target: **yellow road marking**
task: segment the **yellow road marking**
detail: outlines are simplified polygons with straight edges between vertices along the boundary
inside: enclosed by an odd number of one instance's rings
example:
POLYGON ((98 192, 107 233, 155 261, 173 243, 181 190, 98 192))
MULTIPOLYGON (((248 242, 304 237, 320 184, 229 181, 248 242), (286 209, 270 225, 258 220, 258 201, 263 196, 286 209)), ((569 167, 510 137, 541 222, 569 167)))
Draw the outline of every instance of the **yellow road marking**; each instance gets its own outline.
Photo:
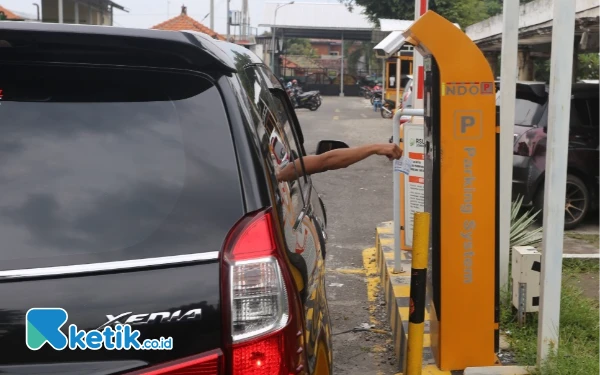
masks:
POLYGON ((332 272, 346 274, 357 274, 364 275, 365 273, 365 271, 361 269, 348 269, 340 268, 338 269, 327 269, 328 272, 332 272))
MULTIPOLYGON (((422 368, 422 375, 451 375, 451 371, 445 371, 441 370, 434 365, 427 365, 422 368)), ((404 374, 399 372, 394 375, 402 375, 404 374)))
POLYGON ((335 116, 334 115, 333 120, 339 120, 339 116, 335 116))
POLYGON ((335 109, 336 114, 337 113, 340 113, 340 110, 339 109, 335 109))
POLYGON ((371 262, 371 259, 375 258, 376 248, 373 247, 363 250, 363 264, 366 272, 367 280, 367 292, 369 304, 369 308, 370 322, 376 325, 380 323, 374 316, 375 308, 376 296, 380 283, 380 279, 378 275, 377 267, 376 262, 371 262))
POLYGON ((450 375, 451 373, 452 372, 448 371, 441 370, 434 365, 428 365, 424 367, 423 368, 422 375, 450 375))

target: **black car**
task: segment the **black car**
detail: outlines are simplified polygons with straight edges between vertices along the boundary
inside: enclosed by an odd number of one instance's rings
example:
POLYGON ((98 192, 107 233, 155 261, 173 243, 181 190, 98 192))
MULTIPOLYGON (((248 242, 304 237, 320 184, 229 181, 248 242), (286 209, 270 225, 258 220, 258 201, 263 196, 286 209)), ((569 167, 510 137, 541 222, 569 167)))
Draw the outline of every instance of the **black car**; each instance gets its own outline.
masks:
MULTIPOLYGON (((599 144, 599 84, 577 83, 572 86, 569 124, 558 124, 569 127, 569 141, 565 211, 565 228, 572 229, 580 225, 589 213, 598 209, 599 144)), ((546 140, 549 108, 548 103, 548 86, 542 82, 518 82, 516 89, 512 194, 514 199, 522 196, 524 204, 534 206, 536 210, 542 210, 544 199, 544 182, 546 163, 546 140)))
POLYGON ((0 374, 330 374, 332 369, 331 332, 324 280, 326 214, 324 206, 309 177, 300 177, 289 183, 276 181, 276 170, 306 154, 299 122, 282 85, 259 59, 246 49, 197 33, 54 24, 0 22, 0 187, 0 302, 0 374), (123 347, 137 348, 134 338, 139 337, 140 350, 114 350, 123 347))

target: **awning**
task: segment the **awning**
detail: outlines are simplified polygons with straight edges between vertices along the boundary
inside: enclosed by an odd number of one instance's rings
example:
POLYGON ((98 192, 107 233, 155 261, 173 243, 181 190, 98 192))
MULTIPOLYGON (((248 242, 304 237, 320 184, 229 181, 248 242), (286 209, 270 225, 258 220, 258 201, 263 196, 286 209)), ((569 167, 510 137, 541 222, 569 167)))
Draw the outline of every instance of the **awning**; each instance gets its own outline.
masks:
POLYGON ((263 12, 263 18, 259 26, 274 28, 277 36, 282 36, 293 38, 343 39, 348 40, 370 41, 375 25, 363 14, 364 8, 356 6, 351 12, 345 5, 338 3, 298 3, 282 6, 282 3, 266 3, 263 12), (275 19, 276 9, 278 14, 275 19))

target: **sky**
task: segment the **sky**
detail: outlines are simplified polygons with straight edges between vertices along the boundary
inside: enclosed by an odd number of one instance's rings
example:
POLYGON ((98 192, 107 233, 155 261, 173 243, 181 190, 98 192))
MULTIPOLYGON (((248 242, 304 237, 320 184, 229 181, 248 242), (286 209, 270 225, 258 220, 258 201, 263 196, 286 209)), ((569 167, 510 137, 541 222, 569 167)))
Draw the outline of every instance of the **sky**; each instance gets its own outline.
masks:
MULTIPOLYGON (((112 0, 128 9, 129 13, 114 9, 114 25, 124 27, 149 28, 181 13, 181 5, 186 5, 188 15, 210 27, 210 17, 206 17, 210 10, 210 0, 112 0)), ((32 3, 42 4, 40 0, 0 0, 0 5, 10 10, 24 12, 32 15, 36 15, 36 8, 32 3)), ((268 2, 281 3, 288 2, 285 0, 248 0, 250 12, 250 22, 252 27, 256 27, 262 20, 264 3, 268 2)), ((226 0, 214 0, 215 8, 215 31, 225 35, 226 31, 227 6, 226 0)), ((242 0, 230 0, 230 10, 241 10, 242 0)), ((296 2, 337 2, 337 0, 302 0, 296 2)), ((266 30, 261 28, 259 32, 266 30)))

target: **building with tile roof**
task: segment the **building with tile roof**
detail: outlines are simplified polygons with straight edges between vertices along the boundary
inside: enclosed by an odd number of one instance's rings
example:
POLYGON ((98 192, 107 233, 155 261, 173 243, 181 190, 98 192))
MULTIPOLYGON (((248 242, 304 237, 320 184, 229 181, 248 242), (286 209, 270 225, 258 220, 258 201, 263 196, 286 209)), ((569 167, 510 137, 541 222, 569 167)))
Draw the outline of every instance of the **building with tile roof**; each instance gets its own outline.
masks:
POLYGON ((152 29, 178 31, 190 30, 199 32, 204 33, 211 36, 212 38, 223 41, 227 39, 208 27, 197 21, 187 15, 187 8, 184 4, 182 7, 181 14, 177 16, 152 27, 152 29))
MULTIPOLYGON (((36 20, 45 23, 76 24, 113 26, 114 14, 114 10, 129 12, 125 7, 116 3, 111 0, 79 0, 75 1, 57 0, 43 0, 37 17, 29 17, 30 21, 36 20)), ((19 12, 13 12, 24 17, 28 20, 27 15, 19 12)))
POLYGON ((23 17, 19 16, 13 12, 4 7, 0 6, 0 20, 2 20, 23 21, 24 19, 23 17), (3 14, 4 16, 1 15, 3 14))

